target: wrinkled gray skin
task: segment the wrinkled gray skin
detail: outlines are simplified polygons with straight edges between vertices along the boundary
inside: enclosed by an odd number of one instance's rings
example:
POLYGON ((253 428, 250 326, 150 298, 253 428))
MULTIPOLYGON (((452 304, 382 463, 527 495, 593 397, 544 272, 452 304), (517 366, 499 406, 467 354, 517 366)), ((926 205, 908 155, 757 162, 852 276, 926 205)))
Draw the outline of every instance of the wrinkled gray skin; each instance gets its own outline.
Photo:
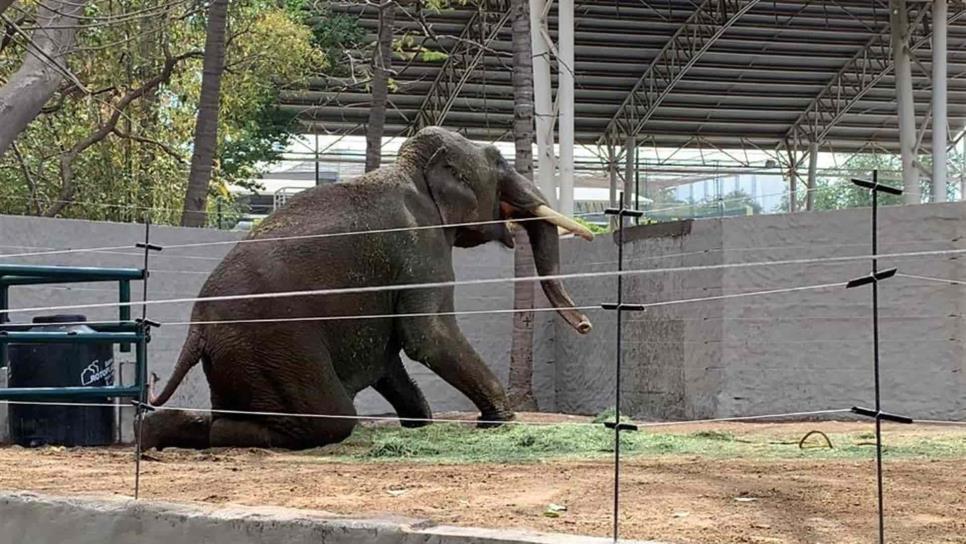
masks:
MULTIPOLYGON (((430 407, 400 361, 400 351, 434 371, 475 403, 485 421, 504 421, 514 418, 503 387, 462 334, 453 315, 437 316, 192 326, 171 379, 151 403, 159 406, 169 399, 189 369, 201 360, 210 388, 213 409, 354 416, 353 397, 369 386, 384 396, 402 418, 431 419, 430 407)), ((546 201, 531 182, 516 173, 493 146, 480 146, 444 129, 430 126, 404 143, 395 164, 369 173, 353 181, 308 189, 266 219, 250 237, 259 239, 533 217, 529 211, 546 201)), ((512 247, 512 238, 504 222, 482 226, 438 228, 382 233, 237 244, 212 273, 199 297, 453 281, 452 247, 471 247, 496 239, 512 247)), ((303 449, 340 441, 349 436, 357 421, 346 419, 191 414, 158 410, 144 418, 143 447, 272 447, 303 449)), ((453 312, 453 287, 196 303, 191 321, 453 312)), ((532 243, 538 274, 558 274, 558 236, 556 226, 540 220, 522 222, 532 243)), ((581 332, 589 331, 589 322, 578 312, 558 281, 543 281, 544 290, 564 319, 581 332)))

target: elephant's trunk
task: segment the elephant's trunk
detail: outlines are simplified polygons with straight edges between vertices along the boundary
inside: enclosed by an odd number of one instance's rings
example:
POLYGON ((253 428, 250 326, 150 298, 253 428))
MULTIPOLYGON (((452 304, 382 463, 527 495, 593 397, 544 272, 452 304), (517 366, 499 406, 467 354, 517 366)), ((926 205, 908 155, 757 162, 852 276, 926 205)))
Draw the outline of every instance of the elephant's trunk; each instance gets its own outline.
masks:
MULTIPOLYGON (((532 249, 537 273, 541 276, 553 276, 559 274, 559 238, 556 226, 546 221, 524 221, 520 223, 527 232, 532 249)), ((588 318, 582 313, 574 308, 575 304, 563 286, 559 279, 543 279, 540 284, 552 306, 557 309, 559 315, 579 333, 584 334, 590 332, 592 326, 588 318)))
MULTIPOLYGON (((542 194, 531 181, 515 172, 502 181, 500 188, 500 217, 504 219, 528 219, 519 222, 526 230, 532 248, 536 270, 540 276, 553 276, 559 274, 559 243, 558 226, 565 230, 588 240, 593 239, 593 234, 582 225, 550 208, 542 194), (538 217, 544 220, 533 220, 538 217)), ((585 334, 591 330, 592 326, 588 318, 582 313, 575 309, 575 304, 558 279, 542 279, 541 285, 549 301, 567 323, 580 333, 585 334)))

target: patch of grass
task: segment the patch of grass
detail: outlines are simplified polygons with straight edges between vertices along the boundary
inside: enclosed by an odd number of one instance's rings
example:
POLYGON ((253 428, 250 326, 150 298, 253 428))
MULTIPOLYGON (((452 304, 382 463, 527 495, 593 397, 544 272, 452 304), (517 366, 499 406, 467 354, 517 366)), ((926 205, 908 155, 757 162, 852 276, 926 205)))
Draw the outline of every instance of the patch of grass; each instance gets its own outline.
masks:
POLYGON ((394 436, 373 445, 370 449, 363 454, 367 457, 374 458, 408 458, 421 454, 425 456, 427 452, 420 452, 410 442, 398 437, 394 436))
POLYGON ((735 437, 732 433, 710 430, 703 431, 700 431, 690 434, 691 437, 702 439, 722 441, 726 441, 728 442, 735 441, 735 437))
MULTIPOLYGON (((612 407, 606 409, 598 414, 592 421, 593 423, 600 424, 607 422, 613 423, 616 419, 616 409, 612 407)), ((628 416, 622 413, 620 417, 622 423, 633 423, 632 419, 628 416)))
MULTIPOLYGON (((532 462, 556 458, 603 459, 613 452, 614 432, 601 425, 582 425, 562 424, 535 426, 510 424, 491 429, 478 429, 472 426, 456 424, 434 424, 416 429, 380 426, 360 426, 346 442, 314 451, 310 455, 335 460, 358 460, 376 462, 400 461, 445 463, 532 462)), ((729 432, 710 430, 681 434, 643 430, 621 433, 621 451, 628 456, 697 456, 729 458, 772 459, 871 459, 875 452, 862 432, 828 434, 835 448, 798 448, 799 436, 776 436, 756 433, 739 436, 729 432)), ((930 436, 891 434, 886 442, 884 453, 889 458, 966 458, 966 433, 944 433, 930 436)))

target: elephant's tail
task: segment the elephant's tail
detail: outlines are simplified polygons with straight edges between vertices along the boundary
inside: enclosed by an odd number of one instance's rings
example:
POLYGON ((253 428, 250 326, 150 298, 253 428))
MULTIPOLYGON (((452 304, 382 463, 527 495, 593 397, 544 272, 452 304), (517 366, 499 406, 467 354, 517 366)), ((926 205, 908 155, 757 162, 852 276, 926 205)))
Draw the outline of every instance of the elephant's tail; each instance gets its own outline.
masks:
POLYGON ((161 392, 155 396, 153 384, 157 381, 157 376, 153 375, 149 400, 150 404, 156 406, 162 405, 169 400, 190 369, 198 363, 202 356, 204 343, 203 336, 199 327, 195 325, 189 330, 188 337, 183 346, 172 375, 161 392))

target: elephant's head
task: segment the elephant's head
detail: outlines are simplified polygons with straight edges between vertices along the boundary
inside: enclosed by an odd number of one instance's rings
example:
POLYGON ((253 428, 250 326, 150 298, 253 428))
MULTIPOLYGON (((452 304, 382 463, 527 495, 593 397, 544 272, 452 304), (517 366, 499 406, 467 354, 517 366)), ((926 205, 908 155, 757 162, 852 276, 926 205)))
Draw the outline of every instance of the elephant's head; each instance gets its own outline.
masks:
MULTIPOLYGON (((433 199, 444 223, 453 225, 453 244, 459 247, 472 247, 496 239, 513 248, 513 237, 508 227, 508 221, 525 219, 518 223, 526 230, 532 246, 536 269, 540 276, 559 275, 559 246, 558 227, 588 240, 593 239, 593 234, 577 222, 551 209, 545 198, 530 180, 516 172, 495 146, 476 144, 453 132, 437 127, 427 127, 405 142, 400 149, 397 165, 411 171, 418 184, 433 199), (496 221, 482 226, 465 224, 496 221)), ((541 283, 547 298, 565 320, 580 333, 588 333, 592 327, 587 317, 574 308, 574 303, 558 279, 544 279, 541 283)))

